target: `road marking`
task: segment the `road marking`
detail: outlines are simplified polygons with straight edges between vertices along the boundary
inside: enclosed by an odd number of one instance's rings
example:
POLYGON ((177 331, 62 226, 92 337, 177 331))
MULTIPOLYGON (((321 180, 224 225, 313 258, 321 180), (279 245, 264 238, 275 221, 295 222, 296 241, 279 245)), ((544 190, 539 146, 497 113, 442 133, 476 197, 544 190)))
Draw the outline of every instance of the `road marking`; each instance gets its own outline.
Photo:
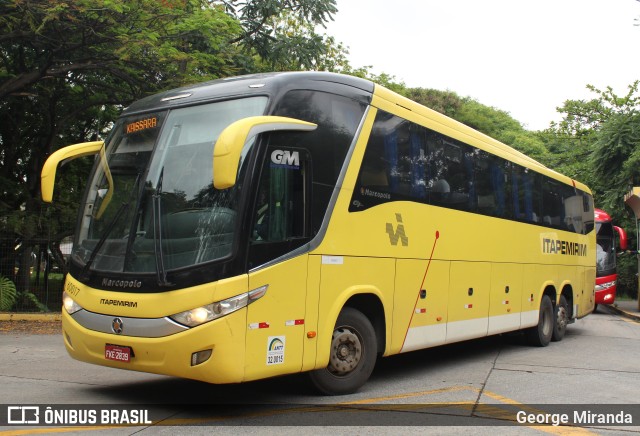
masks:
POLYGON ((371 398, 360 400, 345 402, 338 403, 338 405, 350 405, 365 404, 378 403, 382 401, 394 400, 406 398, 410 398, 448 392, 452 392, 466 390, 473 390, 477 391, 478 390, 467 386, 454 386, 447 388, 442 388, 433 390, 399 394, 391 396, 371 398))
MULTIPOLYGON (((325 405, 294 407, 273 410, 257 411, 238 415, 231 417, 226 416, 220 417, 216 416, 192 418, 170 418, 154 422, 153 426, 171 426, 200 425, 223 421, 303 413, 338 412, 361 413, 369 411, 401 411, 425 409, 458 409, 469 413, 465 418, 495 419, 505 421, 515 421, 516 413, 513 408, 509 409, 503 406, 507 405, 533 414, 544 414, 545 412, 496 393, 469 386, 453 386, 444 388, 406 393, 388 396, 376 397, 325 405), (495 404, 488 403, 466 402, 412 403, 408 404, 380 404, 387 401, 415 398, 462 391, 467 391, 484 395, 499 402, 495 404), (353 408, 348 406, 369 405, 369 407, 353 408)), ((71 427, 54 427, 20 430, 0 431, 0 435, 24 435, 62 433, 70 433, 84 431, 98 431, 119 428, 148 428, 152 426, 125 425, 121 426, 71 427)), ((555 435, 583 435, 596 434, 583 427, 565 425, 561 426, 530 424, 520 424, 519 426, 555 435)))
POLYGON ((636 320, 630 319, 623 316, 619 316, 619 320, 620 319, 628 323, 634 324, 636 325, 640 325, 640 322, 636 320))

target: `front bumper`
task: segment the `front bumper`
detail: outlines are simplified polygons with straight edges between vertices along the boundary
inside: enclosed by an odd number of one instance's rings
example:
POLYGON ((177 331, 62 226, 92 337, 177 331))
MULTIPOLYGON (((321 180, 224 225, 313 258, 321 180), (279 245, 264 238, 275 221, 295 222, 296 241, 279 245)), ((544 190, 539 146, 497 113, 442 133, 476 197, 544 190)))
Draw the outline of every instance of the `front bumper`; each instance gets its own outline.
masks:
POLYGON ((610 304, 614 303, 616 295, 617 287, 617 275, 612 275, 608 276, 599 277, 596 279, 595 300, 595 304, 610 304))
MULTIPOLYGON (((174 376, 214 383, 235 383, 243 381, 244 373, 246 322, 246 308, 216 320, 171 335, 159 337, 137 337, 100 332, 83 327, 64 310, 62 318, 63 333, 65 345, 68 352, 74 359, 103 366, 174 376), (105 359, 105 344, 110 344, 129 347, 134 351, 130 363, 105 359), (196 365, 192 364, 193 353, 212 349, 211 356, 205 361, 196 365)), ((144 318, 137 321, 144 323, 144 318)))

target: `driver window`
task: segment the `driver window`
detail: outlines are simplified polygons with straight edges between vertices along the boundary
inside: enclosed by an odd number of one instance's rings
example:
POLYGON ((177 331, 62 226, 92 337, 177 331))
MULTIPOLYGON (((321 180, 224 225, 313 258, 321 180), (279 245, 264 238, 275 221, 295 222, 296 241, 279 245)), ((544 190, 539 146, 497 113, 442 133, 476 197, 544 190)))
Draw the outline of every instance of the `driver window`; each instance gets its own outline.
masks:
POLYGON ((268 148, 261 173, 256 200, 251 239, 252 245, 251 253, 252 265, 274 259, 304 244, 308 239, 308 175, 307 154, 305 150, 273 146, 268 148))

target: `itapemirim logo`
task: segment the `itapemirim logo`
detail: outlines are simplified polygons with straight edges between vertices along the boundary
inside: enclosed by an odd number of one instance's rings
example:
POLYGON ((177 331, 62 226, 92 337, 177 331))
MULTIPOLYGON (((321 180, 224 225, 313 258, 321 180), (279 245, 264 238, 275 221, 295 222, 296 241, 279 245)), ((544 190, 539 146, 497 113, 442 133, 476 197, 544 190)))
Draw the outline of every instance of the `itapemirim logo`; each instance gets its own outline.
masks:
POLYGON ((406 234, 403 222, 402 215, 396 212, 396 216, 397 226, 395 230, 392 223, 386 223, 386 232, 388 233, 391 245, 397 246, 400 240, 403 246, 408 246, 409 240, 406 234))

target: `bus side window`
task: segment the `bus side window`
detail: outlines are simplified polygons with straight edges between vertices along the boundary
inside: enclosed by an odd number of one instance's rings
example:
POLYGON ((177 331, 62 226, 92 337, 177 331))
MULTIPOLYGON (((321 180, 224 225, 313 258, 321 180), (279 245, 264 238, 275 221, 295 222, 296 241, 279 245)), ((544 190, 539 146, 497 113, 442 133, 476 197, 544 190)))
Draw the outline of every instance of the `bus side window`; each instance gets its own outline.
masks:
POLYGON ((505 215, 504 206, 504 173, 498 161, 484 151, 477 150, 475 154, 474 164, 475 186, 475 195, 477 195, 477 211, 483 214, 487 215, 503 217, 505 215))

